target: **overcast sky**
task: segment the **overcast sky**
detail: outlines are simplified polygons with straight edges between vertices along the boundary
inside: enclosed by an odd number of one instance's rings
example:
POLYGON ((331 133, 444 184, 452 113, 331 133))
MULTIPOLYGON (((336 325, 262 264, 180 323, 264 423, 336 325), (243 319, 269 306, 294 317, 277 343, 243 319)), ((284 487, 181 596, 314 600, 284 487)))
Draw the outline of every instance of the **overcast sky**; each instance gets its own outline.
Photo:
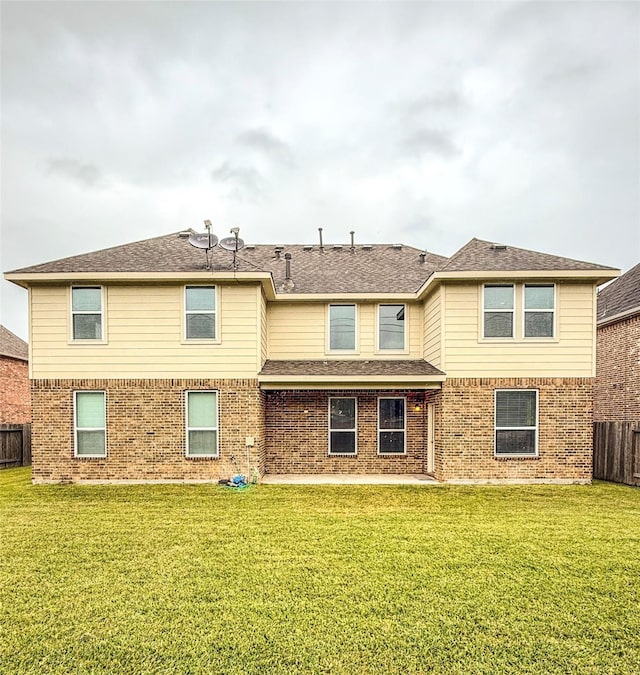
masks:
MULTIPOLYGON (((449 256, 473 236, 627 269, 640 260, 640 4, 634 2, 420 3, 1 2, 1 271, 193 227, 201 230, 203 219, 212 219, 216 234, 226 237, 232 226, 249 243, 316 243, 318 226, 323 226, 326 243, 347 243, 352 228, 359 243, 400 242, 449 256)), ((27 338, 26 292, 3 280, 1 288, 0 323, 27 338)))

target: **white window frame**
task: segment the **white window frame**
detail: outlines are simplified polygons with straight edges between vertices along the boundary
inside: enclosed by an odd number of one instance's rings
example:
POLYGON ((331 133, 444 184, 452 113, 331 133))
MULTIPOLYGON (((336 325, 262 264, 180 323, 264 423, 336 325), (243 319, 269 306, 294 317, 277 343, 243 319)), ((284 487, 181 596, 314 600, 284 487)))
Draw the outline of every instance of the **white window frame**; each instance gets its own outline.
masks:
POLYGON ((384 396, 378 397, 377 404, 377 455, 388 457, 395 456, 406 456, 407 452, 407 399, 403 396, 384 396), (403 429, 391 429, 381 428, 380 423, 380 402, 383 400, 403 400, 403 429), (403 453, 389 452, 381 451, 381 432, 399 432, 403 432, 403 453))
POLYGON ((328 398, 328 456, 356 457, 358 454, 358 399, 354 396, 333 396, 328 398), (331 427, 331 402, 335 399, 349 399, 354 401, 354 429, 335 429, 331 427), (354 453, 336 452, 332 452, 331 447, 331 432, 353 432, 354 436, 354 453))
POLYGON ((74 390, 73 405, 74 446, 74 458, 107 458, 107 394, 105 390, 74 390), (77 402, 78 394, 94 394, 99 393, 103 395, 104 417, 105 423, 104 427, 79 427, 77 417, 77 402), (104 453, 100 454, 78 454, 78 431, 104 431, 104 453))
POLYGON ((540 413, 539 404, 539 389, 523 389, 494 389, 494 458, 535 458, 539 457, 539 417, 540 413), (504 392, 535 392, 536 416, 536 422, 535 426, 523 426, 517 427, 513 426, 505 427, 497 427, 497 402, 498 394, 504 392), (497 453, 497 430, 534 430, 534 439, 535 453, 497 453))
POLYGON ((376 351, 380 353, 402 353, 407 351, 407 343, 409 327, 408 324, 408 315, 409 315, 407 303, 401 302, 391 302, 378 303, 376 310, 376 351), (380 340, 380 308, 383 306, 400 306, 404 307, 404 327, 403 344, 402 348, 387 348, 381 347, 380 340))
POLYGON ((69 304, 71 321, 70 322, 70 341, 74 343, 83 344, 89 344, 102 343, 106 342, 105 323, 105 290, 104 286, 97 284, 85 284, 81 285, 71 285, 69 295, 69 304), (100 315, 100 324, 101 338, 75 338, 74 323, 74 315, 100 315), (73 305, 73 292, 77 289, 100 289, 100 312, 90 311, 74 310, 73 305))
POLYGON ((186 390, 184 398, 185 414, 185 456, 190 459, 202 459, 220 458, 220 399, 219 390, 186 390), (207 393, 216 395, 216 417, 217 425, 214 427, 189 427, 189 410, 188 406, 189 400, 189 395, 193 393, 202 394, 207 393), (190 454, 189 447, 189 431, 216 431, 216 448, 215 453, 205 454, 190 454))
POLYGON ((523 310, 522 323, 522 337, 526 340, 553 340, 556 336, 556 318, 557 296, 557 287, 555 283, 527 283, 523 284, 522 297, 522 306, 523 310), (527 312, 548 313, 552 314, 552 335, 548 336, 526 336, 526 316, 527 312), (527 287, 549 287, 553 288, 553 308, 549 310, 545 309, 533 309, 527 310, 526 305, 526 291, 527 287))
POLYGON ((512 283, 484 283, 482 287, 482 338, 488 340, 512 340, 515 338, 516 324, 516 284, 512 283), (499 313, 511 313, 512 317, 512 330, 510 336, 486 336, 486 312, 499 313), (487 309, 485 306, 485 289, 488 287, 510 287, 512 291, 513 306, 512 309, 487 309))
POLYGON ((188 344, 199 343, 220 343, 219 320, 219 296, 217 284, 185 284, 183 292, 183 341, 188 344), (213 314, 214 320, 214 337, 196 338, 187 336, 188 324, 188 315, 194 314, 213 314), (213 311, 209 310, 187 310, 187 291, 191 288, 212 288, 214 293, 214 302, 215 308, 213 311))
POLYGON ((358 353, 359 336, 358 327, 358 307, 357 303, 341 303, 329 303, 327 306, 327 332, 326 336, 327 344, 327 353, 347 353, 351 354, 358 353), (354 307, 354 349, 349 349, 331 348, 331 308, 334 307, 345 307, 343 306, 354 307))

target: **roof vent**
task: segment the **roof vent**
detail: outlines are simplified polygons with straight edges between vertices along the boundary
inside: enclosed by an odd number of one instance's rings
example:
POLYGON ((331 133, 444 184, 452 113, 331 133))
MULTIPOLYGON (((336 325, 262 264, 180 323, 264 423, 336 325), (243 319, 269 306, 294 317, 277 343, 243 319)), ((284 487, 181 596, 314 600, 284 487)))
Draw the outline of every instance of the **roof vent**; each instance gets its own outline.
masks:
POLYGON ((419 253, 420 262, 422 263, 425 263, 426 259, 426 251, 419 253))
POLYGON ((503 244, 492 244, 490 248, 495 251, 503 251, 507 250, 507 246, 503 244))
POLYGON ((333 244, 333 249, 336 250, 340 250, 344 247, 342 245, 338 244, 334 245, 333 244))
POLYGON ((362 249, 367 251, 372 249, 373 248, 372 245, 362 245, 362 249))
POLYGON ((279 259, 281 258, 281 254, 284 249, 284 247, 280 246, 276 246, 274 249, 276 258, 279 259))
POLYGON ((245 250, 253 250, 255 249, 255 245, 246 245, 245 248, 245 250))
POLYGON ((313 249, 313 246, 311 245, 304 245, 303 248, 303 250, 308 251, 313 249))
POLYGON ((396 250, 401 250, 402 248, 402 244, 392 244, 391 247, 396 250))
POLYGON ((187 238, 193 233, 189 230, 185 231, 182 231, 178 233, 178 237, 181 238, 187 238))

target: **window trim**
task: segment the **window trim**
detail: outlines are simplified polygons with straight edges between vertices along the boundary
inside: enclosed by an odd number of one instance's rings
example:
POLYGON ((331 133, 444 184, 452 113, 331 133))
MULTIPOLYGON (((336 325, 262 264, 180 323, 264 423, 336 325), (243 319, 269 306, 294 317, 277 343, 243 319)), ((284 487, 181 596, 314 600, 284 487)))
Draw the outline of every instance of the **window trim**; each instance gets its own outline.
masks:
POLYGON ((390 354, 408 353, 408 332, 409 334, 408 317, 409 313, 408 308, 408 304, 405 302, 383 302, 377 303, 376 310, 376 353, 390 354), (403 346, 402 348, 384 348, 380 346, 380 308, 383 306, 393 306, 395 305, 404 307, 404 323, 403 346))
POLYGON ((488 283, 484 282, 482 286, 482 339, 493 341, 511 341, 515 339, 516 327, 516 302, 517 296, 515 283, 488 283), (511 313, 512 317, 512 330, 510 336, 486 336, 486 311, 504 313, 511 313), (487 309, 485 306, 485 289, 488 287, 510 287, 512 291, 513 306, 512 309, 487 309))
POLYGON ((104 285, 98 284, 73 284, 69 286, 69 309, 70 313, 69 332, 69 344, 107 344, 106 329, 106 290, 104 285), (74 315, 82 315, 97 314, 100 313, 100 322, 101 338, 76 338, 74 332, 74 315), (101 306, 100 312, 90 311, 77 311, 73 309, 73 293, 74 289, 99 289, 101 306))
POLYGON ((107 394, 106 390, 73 390, 73 418, 74 440, 74 458, 78 458, 82 459, 89 458, 98 458, 103 459, 107 457, 107 394), (78 427, 77 413, 78 409, 77 404, 77 398, 78 394, 87 394, 90 393, 99 393, 103 395, 104 417, 104 427, 78 427), (100 454, 78 454, 78 431, 104 431, 104 453, 100 454))
POLYGON ((334 303, 328 303, 326 316, 327 318, 326 343, 326 353, 330 353, 359 354, 359 334, 358 327, 359 319, 358 304, 354 302, 338 302, 334 303), (354 349, 340 349, 331 347, 331 307, 344 306, 354 307, 354 349))
POLYGON ((540 420, 539 389, 515 388, 508 388, 494 389, 494 430, 493 434, 494 438, 494 458, 500 459, 503 458, 529 458, 533 459, 539 457, 539 438, 540 420), (517 427, 513 426, 509 427, 497 427, 497 398, 498 394, 503 392, 535 392, 536 413, 535 418, 536 423, 534 427, 529 426, 517 427), (534 453, 497 453, 497 430, 534 430, 534 453))
POLYGON ((220 310, 218 284, 206 283, 196 284, 198 283, 191 283, 183 285, 182 302, 182 321, 183 325, 182 332, 182 344, 220 344, 219 318, 220 310), (187 337, 187 318, 188 314, 214 314, 214 338, 193 338, 187 337), (187 290, 191 288, 213 288, 214 292, 214 300, 215 308, 213 312, 208 310, 187 310, 187 290))
POLYGON ((399 457, 407 455, 407 400, 406 396, 379 396, 377 399, 377 455, 386 457, 397 456, 399 457), (380 425, 380 402, 383 400, 403 400, 403 429, 383 429, 380 425), (381 432, 403 432, 403 453, 388 452, 382 451, 380 446, 381 432))
POLYGON ((358 400, 356 396, 328 396, 328 417, 327 421, 328 433, 328 456, 355 457, 358 455, 358 400), (336 399, 350 399, 354 401, 354 429, 333 429, 331 426, 331 402, 336 399), (331 447, 331 434, 333 431, 348 432, 353 432, 354 436, 354 453, 336 452, 332 452, 331 447))
POLYGON ((556 318, 557 296, 557 285, 554 283, 524 283, 522 286, 522 336, 523 340, 532 341, 538 340, 547 341, 551 341, 556 339, 556 318), (527 312, 544 312, 552 314, 552 335, 548 336, 526 336, 526 316, 527 312), (553 287, 553 307, 551 310, 541 309, 535 309, 527 310, 526 305, 526 291, 527 287, 553 287))
POLYGON ((185 390, 184 401, 185 415, 184 419, 185 429, 185 457, 189 459, 220 459, 220 399, 219 390, 213 389, 197 389, 195 390, 185 390), (217 425, 214 427, 189 427, 189 410, 188 406, 190 393, 208 393, 216 395, 216 417, 217 425), (189 431, 216 431, 216 449, 215 454, 189 454, 189 431))

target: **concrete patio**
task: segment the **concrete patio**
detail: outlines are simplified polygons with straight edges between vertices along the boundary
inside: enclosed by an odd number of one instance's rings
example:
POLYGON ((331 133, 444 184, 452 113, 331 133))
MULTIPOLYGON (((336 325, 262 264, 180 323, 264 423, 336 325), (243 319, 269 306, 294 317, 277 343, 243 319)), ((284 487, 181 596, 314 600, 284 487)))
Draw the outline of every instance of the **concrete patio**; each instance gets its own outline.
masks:
POLYGON ((439 485, 438 481, 431 476, 419 474, 302 474, 265 474, 260 482, 264 484, 296 484, 300 485, 325 484, 347 485, 358 484, 387 485, 439 485))

